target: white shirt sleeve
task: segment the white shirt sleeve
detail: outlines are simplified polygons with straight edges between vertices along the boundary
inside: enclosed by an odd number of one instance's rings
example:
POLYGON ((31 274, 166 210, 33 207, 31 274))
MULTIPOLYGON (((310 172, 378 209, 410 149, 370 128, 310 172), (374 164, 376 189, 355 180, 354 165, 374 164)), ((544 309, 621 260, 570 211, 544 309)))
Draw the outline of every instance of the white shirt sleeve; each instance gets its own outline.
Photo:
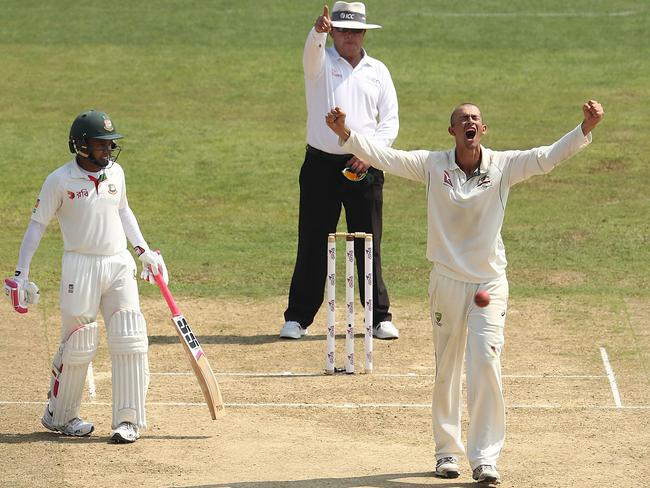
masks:
POLYGON ((347 151, 368 162, 374 167, 392 174, 416 181, 428 181, 429 168, 426 163, 431 153, 425 150, 406 151, 383 147, 375 141, 371 140, 356 132, 351 130, 350 138, 341 146, 347 151))
POLYGON ((327 39, 327 33, 317 33, 313 27, 312 28, 307 37, 304 48, 303 55, 303 66, 305 78, 312 80, 318 78, 323 68, 325 57, 325 50, 327 39))
POLYGON ((119 214, 126 237, 134 248, 139 247, 143 248, 146 252, 149 248, 140 230, 136 217, 128 205, 125 207, 119 209, 119 214))
POLYGON ((28 278, 31 261, 39 245, 47 226, 34 220, 30 220, 19 251, 19 256, 16 270, 21 272, 20 276, 27 280, 28 278))
POLYGON ((46 226, 47 226, 55 214, 62 204, 62 198, 59 186, 59 180, 54 172, 48 176, 43 184, 42 188, 35 206, 32 212, 32 220, 36 221, 46 226))
POLYGON ((503 170, 508 186, 512 186, 533 176, 548 173, 561 162, 571 157, 591 143, 592 137, 590 132, 586 137, 582 132, 581 124, 550 146, 543 146, 524 151, 508 151, 504 153, 506 160, 503 170))
POLYGON ((378 106, 378 125, 375 132, 374 139, 380 144, 387 147, 391 146, 394 141, 397 137, 399 129, 398 104, 398 100, 395 88, 390 73, 382 63, 380 71, 382 80, 381 83, 382 90, 380 96, 378 106))

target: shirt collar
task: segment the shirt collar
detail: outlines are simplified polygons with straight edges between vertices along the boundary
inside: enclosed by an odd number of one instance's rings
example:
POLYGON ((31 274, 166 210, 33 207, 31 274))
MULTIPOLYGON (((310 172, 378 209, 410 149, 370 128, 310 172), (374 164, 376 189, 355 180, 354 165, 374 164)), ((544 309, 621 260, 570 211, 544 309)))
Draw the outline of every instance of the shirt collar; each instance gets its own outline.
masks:
MULTIPOLYGON (((490 166, 492 154, 490 150, 481 145, 481 161, 479 166, 475 172, 472 176, 480 174, 484 174, 488 172, 490 166)), ((448 170, 454 170, 463 171, 456 162, 455 157, 455 148, 453 148, 448 151, 448 170)))
MULTIPOLYGON (((362 65, 366 64, 370 64, 370 57, 365 49, 366 48, 362 48, 362 57, 355 69, 362 65)), ((330 46, 336 56, 336 60, 339 61, 343 61, 349 64, 348 61, 343 58, 338 52, 334 46, 330 46)))
MULTIPOLYGON (((70 176, 73 178, 78 179, 89 180, 88 176, 81 168, 74 157, 68 164, 70 169, 70 176)), ((107 178, 110 174, 114 163, 110 163, 107 167, 103 169, 103 173, 105 173, 107 178)))

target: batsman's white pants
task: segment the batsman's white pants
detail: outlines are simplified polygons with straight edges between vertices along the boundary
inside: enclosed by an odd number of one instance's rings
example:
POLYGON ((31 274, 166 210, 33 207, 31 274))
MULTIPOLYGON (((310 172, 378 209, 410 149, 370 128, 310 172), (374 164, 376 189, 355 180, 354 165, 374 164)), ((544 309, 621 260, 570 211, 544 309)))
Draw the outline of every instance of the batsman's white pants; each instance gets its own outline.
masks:
POLYGON ((436 445, 436 458, 462 455, 464 450, 461 438, 462 384, 463 360, 465 356, 469 425, 467 440, 467 456, 472 469, 482 464, 496 465, 499 454, 505 439, 505 407, 502 390, 500 357, 504 342, 504 329, 508 295, 508 283, 505 275, 492 281, 480 284, 460 282, 439 274, 434 269, 431 273, 429 290, 436 372, 432 404, 434 440, 436 445), (490 295, 490 304, 482 309, 473 303, 474 296, 478 290, 486 290, 490 295))
POLYGON ((52 363, 52 376, 50 386, 48 409, 52 416, 54 426, 63 427, 71 420, 79 416, 81 398, 88 367, 95 355, 98 342, 98 329, 97 322, 77 327, 65 341, 61 343, 52 363))
MULTIPOLYGON (((108 329, 109 347, 114 351, 123 351, 130 348, 129 352, 114 352, 113 361, 119 355, 118 361, 123 365, 125 353, 138 365, 134 367, 134 373, 121 373, 131 366, 117 366, 118 375, 113 364, 113 377, 114 427, 122 421, 128 420, 143 428, 146 423, 144 405, 148 379, 146 324, 141 314, 136 277, 136 264, 131 254, 126 250, 112 256, 87 255, 66 251, 63 256, 60 292, 60 303, 62 323, 60 343, 64 344, 73 331, 82 326, 95 323, 100 309, 108 329), (116 395, 115 388, 125 395, 116 395), (116 398, 118 407, 116 412, 115 408, 116 398)), ((83 391, 81 386, 75 394, 79 403, 83 391)), ((59 395, 66 392, 61 392, 61 385, 59 385, 59 395)), ((95 351, 98 344, 98 339, 94 344, 95 351)))

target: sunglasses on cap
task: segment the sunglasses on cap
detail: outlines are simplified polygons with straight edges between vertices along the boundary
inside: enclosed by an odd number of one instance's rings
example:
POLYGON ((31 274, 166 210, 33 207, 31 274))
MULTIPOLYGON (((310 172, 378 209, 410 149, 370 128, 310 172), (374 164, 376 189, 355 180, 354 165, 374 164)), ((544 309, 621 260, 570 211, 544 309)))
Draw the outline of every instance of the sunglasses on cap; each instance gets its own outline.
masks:
POLYGON ((352 29, 348 28, 334 27, 333 30, 339 33, 350 33, 355 34, 364 33, 366 29, 352 29))

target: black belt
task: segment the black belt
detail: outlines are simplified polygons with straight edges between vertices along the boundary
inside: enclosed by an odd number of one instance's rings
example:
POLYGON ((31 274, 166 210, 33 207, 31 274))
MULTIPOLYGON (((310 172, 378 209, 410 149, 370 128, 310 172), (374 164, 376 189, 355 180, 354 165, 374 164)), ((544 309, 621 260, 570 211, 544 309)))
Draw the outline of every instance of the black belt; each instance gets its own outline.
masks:
POLYGON ((338 162, 342 161, 346 162, 354 156, 351 154, 333 154, 322 151, 307 144, 306 149, 307 153, 314 155, 320 158, 327 159, 338 162))

